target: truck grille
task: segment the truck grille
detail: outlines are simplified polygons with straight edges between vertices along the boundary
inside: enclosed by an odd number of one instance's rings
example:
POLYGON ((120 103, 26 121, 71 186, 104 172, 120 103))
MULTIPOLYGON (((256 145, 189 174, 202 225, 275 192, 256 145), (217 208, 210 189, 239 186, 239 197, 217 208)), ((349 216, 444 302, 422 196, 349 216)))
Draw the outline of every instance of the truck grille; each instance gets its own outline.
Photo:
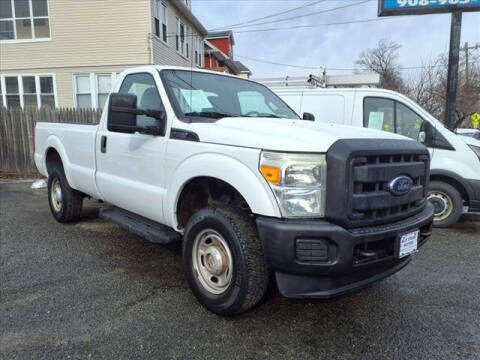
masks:
POLYGON ((339 192, 342 196, 331 199, 327 198, 327 215, 331 220, 349 228, 377 225, 398 221, 411 216, 421 211, 425 207, 429 175, 429 154, 423 146, 413 141, 401 140, 375 140, 363 141, 359 139, 341 140, 340 143, 347 142, 347 146, 343 145, 337 146, 338 141, 327 154, 328 173, 327 178, 328 194, 339 192), (389 183, 397 177, 405 175, 412 179, 412 188, 407 194, 398 196, 393 194, 389 189, 389 183), (331 161, 335 167, 331 169, 331 161))
POLYGON ((352 220, 361 220, 378 223, 408 217, 416 213, 422 209, 425 203, 426 167, 428 155, 406 154, 404 155, 387 155, 359 157, 354 158, 352 162, 353 169, 352 186, 353 190, 351 211, 349 215, 352 220), (413 185, 409 194, 401 196, 395 196, 391 194, 388 188, 390 180, 400 175, 408 175, 413 181, 413 185))

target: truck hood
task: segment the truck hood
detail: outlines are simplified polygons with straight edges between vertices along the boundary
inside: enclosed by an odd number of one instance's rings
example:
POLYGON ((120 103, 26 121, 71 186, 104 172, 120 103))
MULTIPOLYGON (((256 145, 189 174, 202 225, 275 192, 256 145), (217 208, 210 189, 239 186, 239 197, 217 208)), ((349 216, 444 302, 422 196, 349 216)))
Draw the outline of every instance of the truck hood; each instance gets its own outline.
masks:
POLYGON ((480 147, 480 140, 475 139, 471 137, 465 136, 460 136, 462 135, 458 136, 468 145, 472 145, 475 146, 480 147))
POLYGON ((182 123, 175 127, 193 131, 199 136, 201 142, 256 148, 270 150, 294 152, 326 152, 332 144, 341 139, 395 139, 406 140, 406 137, 381 131, 341 125, 290 119, 254 118, 234 117, 236 118, 224 118, 212 123, 192 123, 188 124, 182 123))

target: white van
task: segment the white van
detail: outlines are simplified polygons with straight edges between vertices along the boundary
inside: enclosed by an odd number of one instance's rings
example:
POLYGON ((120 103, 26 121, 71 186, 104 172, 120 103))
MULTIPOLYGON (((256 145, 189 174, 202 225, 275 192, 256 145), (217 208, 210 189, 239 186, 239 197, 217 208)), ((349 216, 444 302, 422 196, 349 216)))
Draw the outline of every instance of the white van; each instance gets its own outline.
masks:
POLYGON ((273 90, 299 114, 306 112, 313 114, 316 121, 364 127, 397 133, 422 142, 429 148, 432 159, 431 164, 431 179, 429 199, 435 207, 435 225, 439 227, 447 227, 455 224, 463 213, 480 212, 480 142, 472 138, 461 137, 449 130, 445 126, 417 104, 405 96, 393 91, 369 88, 303 89, 273 88, 273 90))

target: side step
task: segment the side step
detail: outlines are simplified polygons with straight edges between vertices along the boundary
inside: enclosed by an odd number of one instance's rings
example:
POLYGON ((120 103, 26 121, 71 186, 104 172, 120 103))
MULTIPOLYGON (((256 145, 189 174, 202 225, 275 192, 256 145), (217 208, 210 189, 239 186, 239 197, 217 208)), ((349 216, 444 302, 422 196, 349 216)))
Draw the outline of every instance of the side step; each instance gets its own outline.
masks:
POLYGON ((115 207, 105 208, 100 210, 99 217, 117 224, 122 228, 139 236, 151 242, 156 243, 166 244, 178 241, 181 239, 181 235, 168 227, 125 210, 115 207))

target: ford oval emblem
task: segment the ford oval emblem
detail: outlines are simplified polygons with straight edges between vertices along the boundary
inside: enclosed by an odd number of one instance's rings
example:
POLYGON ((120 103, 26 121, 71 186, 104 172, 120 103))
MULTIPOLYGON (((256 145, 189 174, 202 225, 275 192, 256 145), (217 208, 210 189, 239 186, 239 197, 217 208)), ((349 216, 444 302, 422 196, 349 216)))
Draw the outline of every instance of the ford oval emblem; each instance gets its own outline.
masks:
POLYGON ((404 195, 409 193, 411 190, 413 184, 413 180, 408 176, 399 176, 390 181, 389 185, 388 186, 389 190, 393 195, 398 196, 404 195))

